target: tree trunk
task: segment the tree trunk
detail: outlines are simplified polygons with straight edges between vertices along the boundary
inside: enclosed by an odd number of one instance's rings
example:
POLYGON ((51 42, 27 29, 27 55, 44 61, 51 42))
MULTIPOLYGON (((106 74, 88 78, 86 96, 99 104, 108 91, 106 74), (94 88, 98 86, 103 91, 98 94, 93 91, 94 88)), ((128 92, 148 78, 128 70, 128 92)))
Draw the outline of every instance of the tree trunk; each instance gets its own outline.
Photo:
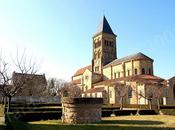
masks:
POLYGON ((160 110, 160 101, 161 100, 157 99, 157 109, 160 110))
POLYGON ((120 110, 123 110, 123 97, 121 97, 120 102, 120 110))
POLYGON ((149 101, 149 109, 152 110, 152 104, 151 100, 147 100, 149 101))
POLYGON ((11 96, 9 96, 8 99, 8 104, 7 109, 7 113, 10 112, 10 106, 11 100, 11 96))

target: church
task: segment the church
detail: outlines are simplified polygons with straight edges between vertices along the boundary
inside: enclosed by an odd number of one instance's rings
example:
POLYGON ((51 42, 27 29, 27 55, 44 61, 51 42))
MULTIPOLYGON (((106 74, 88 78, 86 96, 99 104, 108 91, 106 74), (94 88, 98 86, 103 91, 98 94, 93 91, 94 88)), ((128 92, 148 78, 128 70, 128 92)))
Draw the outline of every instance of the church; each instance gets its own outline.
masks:
POLYGON ((119 104, 121 101, 125 104, 144 104, 144 105, 148 104, 153 98, 161 100, 160 102, 163 104, 167 104, 168 95, 166 89, 168 86, 168 80, 159 77, 154 75, 153 59, 140 52, 122 58, 118 58, 117 53, 117 35, 113 31, 104 15, 97 30, 93 37, 92 59, 92 63, 82 68, 78 69, 72 77, 72 83, 80 87, 82 91, 82 97, 102 97, 104 100, 104 104, 119 104))

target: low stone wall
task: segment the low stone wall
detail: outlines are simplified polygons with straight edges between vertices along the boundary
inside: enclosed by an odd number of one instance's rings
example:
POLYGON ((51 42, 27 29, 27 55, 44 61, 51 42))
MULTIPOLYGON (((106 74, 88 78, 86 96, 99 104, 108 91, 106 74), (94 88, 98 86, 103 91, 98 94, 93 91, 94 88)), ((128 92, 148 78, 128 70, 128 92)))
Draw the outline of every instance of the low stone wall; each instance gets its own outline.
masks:
POLYGON ((63 123, 77 124, 84 123, 91 123, 100 122, 101 120, 101 108, 103 103, 103 99, 101 98, 63 98, 62 101, 63 112, 62 119, 63 123))

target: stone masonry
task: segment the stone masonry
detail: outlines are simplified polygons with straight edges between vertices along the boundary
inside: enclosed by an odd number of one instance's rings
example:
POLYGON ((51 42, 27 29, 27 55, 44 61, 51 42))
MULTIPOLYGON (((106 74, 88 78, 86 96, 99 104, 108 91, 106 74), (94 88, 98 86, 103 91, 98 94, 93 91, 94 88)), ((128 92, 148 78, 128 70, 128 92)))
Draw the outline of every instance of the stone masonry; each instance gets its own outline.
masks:
POLYGON ((63 110, 62 121, 63 123, 76 124, 87 123, 91 123, 100 122, 101 120, 101 108, 103 103, 103 99, 101 98, 67 98, 67 97, 62 99, 62 104, 63 110))

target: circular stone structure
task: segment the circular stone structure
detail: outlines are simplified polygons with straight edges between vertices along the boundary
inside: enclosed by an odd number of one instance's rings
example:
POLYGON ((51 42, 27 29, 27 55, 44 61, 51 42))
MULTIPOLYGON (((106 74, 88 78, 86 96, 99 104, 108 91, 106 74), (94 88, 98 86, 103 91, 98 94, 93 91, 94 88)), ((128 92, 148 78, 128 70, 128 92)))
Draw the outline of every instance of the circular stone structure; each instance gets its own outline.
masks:
POLYGON ((70 98, 66 97, 62 99, 62 105, 63 109, 62 120, 63 123, 76 124, 87 123, 91 123, 100 122, 101 120, 101 108, 103 103, 103 99, 101 98, 70 98))

